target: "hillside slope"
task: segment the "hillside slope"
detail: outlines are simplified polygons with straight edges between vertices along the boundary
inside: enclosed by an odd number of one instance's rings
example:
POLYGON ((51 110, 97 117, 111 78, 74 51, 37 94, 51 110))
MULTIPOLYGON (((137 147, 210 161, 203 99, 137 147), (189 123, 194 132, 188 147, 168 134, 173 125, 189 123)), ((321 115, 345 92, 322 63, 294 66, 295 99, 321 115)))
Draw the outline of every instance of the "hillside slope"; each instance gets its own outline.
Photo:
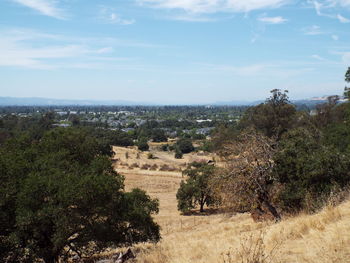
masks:
POLYGON ((276 263, 350 263, 350 200, 336 207, 328 206, 318 213, 313 215, 300 215, 296 217, 285 218, 279 223, 268 222, 262 223, 255 223, 249 214, 236 214, 210 213, 216 211, 210 211, 203 215, 199 213, 189 216, 183 216, 177 211, 176 192, 182 179, 181 173, 157 172, 137 170, 129 170, 126 174, 123 168, 125 177, 126 190, 136 187, 143 188, 153 197, 159 198, 160 204, 160 213, 154 217, 161 227, 162 240, 157 244, 140 244, 134 247, 137 257, 136 262, 143 263, 209 263, 276 263))

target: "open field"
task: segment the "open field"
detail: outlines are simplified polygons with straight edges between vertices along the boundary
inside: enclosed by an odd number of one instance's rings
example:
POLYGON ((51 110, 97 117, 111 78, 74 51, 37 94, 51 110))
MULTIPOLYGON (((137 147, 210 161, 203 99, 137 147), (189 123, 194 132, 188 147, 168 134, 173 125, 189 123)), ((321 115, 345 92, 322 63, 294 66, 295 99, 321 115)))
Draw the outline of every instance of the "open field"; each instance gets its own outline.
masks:
MULTIPOLYGON (((249 214, 229 214, 225 213, 215 214, 183 216, 177 211, 176 192, 182 179, 180 171, 143 171, 139 169, 116 169, 126 177, 125 183, 127 190, 137 187, 144 189, 153 197, 159 198, 160 204, 160 213, 154 217, 161 227, 162 240, 157 244, 138 244, 134 249, 137 254, 137 262, 148 263, 160 263, 164 262, 181 263, 191 262, 253 263, 287 262, 292 263, 350 263, 350 201, 344 203, 337 207, 328 206, 319 213, 314 215, 300 215, 296 217, 286 218, 280 223, 267 222, 263 223, 254 223, 249 214)), ((179 168, 183 162, 188 160, 170 160, 170 164, 179 168), (175 162, 179 162, 177 167, 175 162)), ((145 158, 140 158, 140 161, 155 161, 145 158)), ((158 158, 158 162, 165 162, 164 158, 158 158)), ((129 162, 136 161, 129 156, 129 162)))

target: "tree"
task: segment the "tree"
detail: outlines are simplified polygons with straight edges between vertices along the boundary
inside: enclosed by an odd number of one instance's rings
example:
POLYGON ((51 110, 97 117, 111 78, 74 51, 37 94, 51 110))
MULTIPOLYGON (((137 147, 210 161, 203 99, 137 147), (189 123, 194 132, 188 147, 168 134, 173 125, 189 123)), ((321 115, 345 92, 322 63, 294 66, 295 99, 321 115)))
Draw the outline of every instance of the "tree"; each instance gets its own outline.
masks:
POLYGON ((275 137, 279 139, 283 133, 290 129, 294 121, 296 110, 295 106, 291 104, 287 95, 288 91, 287 90, 283 91, 278 89, 271 90, 271 96, 263 103, 254 107, 249 108, 245 113, 240 123, 241 128, 244 129, 250 127, 262 132, 265 135, 269 137, 275 137))
POLYGON ((187 169, 183 171, 183 175, 189 176, 186 181, 182 181, 176 195, 178 202, 178 209, 184 213, 189 211, 190 209, 194 209, 198 204, 200 208, 200 212, 204 212, 204 205, 210 206, 209 205, 213 204, 214 200, 209 186, 209 182, 212 177, 214 173, 214 166, 209 165, 205 163, 194 162, 188 165, 187 169))
MULTIPOLYGON (((345 82, 350 83, 350 68, 349 66, 345 74, 345 82)), ((344 94, 345 98, 350 99, 350 89, 349 87, 345 87, 345 89, 344 94)))
POLYGON ((39 142, 33 141, 27 136, 23 136, 7 141, 0 151, 0 262, 31 262, 42 260, 46 263, 57 262, 60 258, 66 261, 69 254, 76 254, 80 255, 98 252, 112 245, 121 245, 150 240, 155 241, 159 240, 159 226, 153 222, 151 215, 158 212, 158 201, 150 198, 144 191, 136 189, 128 193, 124 191, 123 178, 112 169, 111 160, 103 152, 94 138, 83 130, 75 128, 62 129, 59 128, 46 132, 39 142))
POLYGON ((186 138, 183 138, 179 139, 176 143, 176 148, 177 146, 179 150, 183 153, 189 153, 193 151, 194 151, 194 147, 191 141, 191 139, 186 138))
POLYGON ((147 139, 145 138, 141 138, 138 143, 137 145, 139 150, 142 151, 147 151, 149 150, 149 146, 147 142, 147 139))
POLYGON ((274 176, 281 185, 282 189, 278 198, 283 209, 290 211, 298 211, 307 207, 315 209, 322 207, 329 194, 337 188, 342 189, 350 184, 350 163, 348 154, 340 153, 334 146, 324 145, 322 142, 322 134, 318 131, 310 131, 304 128, 298 128, 292 130, 285 134, 280 142, 279 150, 274 157, 275 166, 274 169, 274 176))
POLYGON ((248 130, 243 132, 233 141, 225 145, 221 155, 227 165, 221 172, 217 173, 216 178, 214 181, 213 187, 226 205, 233 207, 236 211, 250 211, 252 212, 257 210, 262 213, 269 212, 276 220, 280 220, 280 216, 272 202, 273 198, 273 182, 272 171, 274 164, 272 158, 275 152, 275 141, 253 130, 248 130))
POLYGON ((183 154, 178 147, 176 147, 175 152, 175 156, 173 156, 177 159, 182 159, 183 158, 183 154))
POLYGON ((167 136, 166 136, 164 131, 160 129, 155 129, 152 131, 152 135, 151 138, 153 141, 154 142, 167 142, 167 136))

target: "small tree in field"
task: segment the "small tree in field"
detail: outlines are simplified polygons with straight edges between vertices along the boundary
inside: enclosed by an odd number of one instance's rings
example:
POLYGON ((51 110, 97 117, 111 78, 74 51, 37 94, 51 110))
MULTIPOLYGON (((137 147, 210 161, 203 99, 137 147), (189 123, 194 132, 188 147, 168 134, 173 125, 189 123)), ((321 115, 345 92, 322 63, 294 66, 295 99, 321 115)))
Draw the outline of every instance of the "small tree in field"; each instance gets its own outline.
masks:
POLYGON ((212 177, 214 173, 214 167, 205 163, 194 162, 188 165, 187 169, 182 173, 188 177, 187 181, 182 181, 179 189, 176 195, 178 202, 178 209, 183 212, 187 212, 192 209, 196 208, 198 204, 200 208, 200 212, 204 212, 204 205, 208 206, 213 203, 214 200, 209 186, 209 182, 212 177))

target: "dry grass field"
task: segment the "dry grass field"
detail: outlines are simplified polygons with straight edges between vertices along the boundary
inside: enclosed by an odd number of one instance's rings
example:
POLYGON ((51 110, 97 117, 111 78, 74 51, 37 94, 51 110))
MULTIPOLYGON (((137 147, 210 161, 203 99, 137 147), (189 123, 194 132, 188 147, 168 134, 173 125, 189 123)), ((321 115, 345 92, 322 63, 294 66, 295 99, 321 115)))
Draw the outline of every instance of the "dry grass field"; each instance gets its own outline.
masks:
MULTIPOLYGON (((136 169, 129 169, 116 165, 116 169, 124 175, 127 190, 137 187, 144 189, 153 197, 159 198, 160 204, 160 213, 154 217, 161 227, 162 240, 157 244, 140 244, 134 247, 137 257, 136 262, 143 263, 185 263, 189 262, 198 263, 275 263, 350 263, 350 200, 336 207, 328 206, 319 213, 314 215, 300 215, 296 217, 286 218, 279 223, 266 222, 262 223, 254 223, 249 214, 235 214, 219 213, 215 214, 183 216, 177 211, 176 192, 182 179, 180 171, 155 171, 136 169)), ((160 164, 167 161, 179 170, 185 162, 199 157, 195 155, 187 156, 181 160, 176 160, 169 155, 164 157, 156 151, 152 151, 156 156, 160 155, 159 159, 150 160, 145 157, 138 159, 139 163, 156 161, 160 164)), ((118 149, 116 157, 124 161, 125 151, 129 151, 128 162, 133 163, 138 152, 134 149, 118 149)))

